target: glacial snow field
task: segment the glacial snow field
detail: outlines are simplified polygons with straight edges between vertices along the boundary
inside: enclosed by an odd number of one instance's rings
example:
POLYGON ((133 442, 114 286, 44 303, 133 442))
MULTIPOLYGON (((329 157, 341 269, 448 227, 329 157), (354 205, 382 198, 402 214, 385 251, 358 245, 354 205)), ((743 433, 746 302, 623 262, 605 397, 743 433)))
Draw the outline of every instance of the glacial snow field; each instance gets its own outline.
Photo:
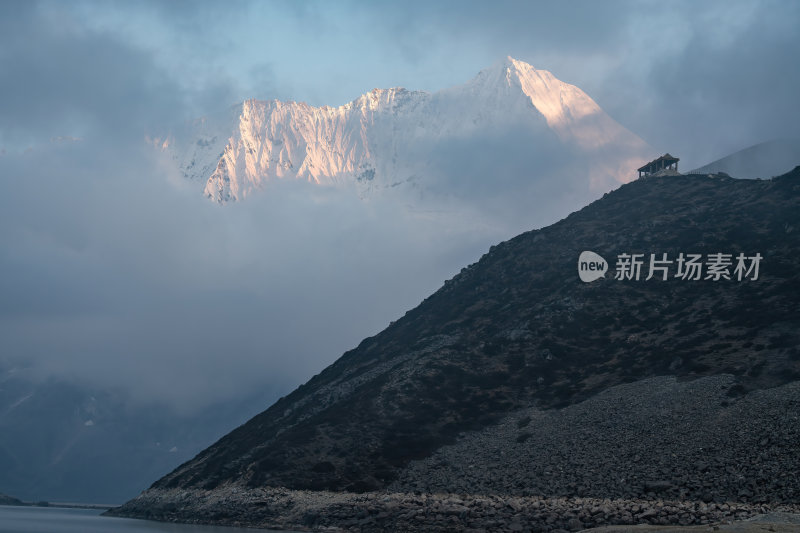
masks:
MULTIPOLYGON (((186 178, 198 182, 207 197, 221 203, 243 200, 277 179, 296 179, 324 185, 354 185, 362 196, 401 186, 426 187, 443 175, 459 171, 458 159, 468 158, 470 153, 451 154, 453 145, 472 139, 480 150, 480 140, 499 135, 513 143, 517 134, 530 158, 525 162, 531 174, 550 169, 542 162, 554 146, 570 157, 560 165, 566 168, 580 158, 589 162, 582 185, 600 192, 631 179, 638 164, 654 153, 641 139, 614 121, 582 90, 528 64, 510 57, 482 71, 468 83, 432 93, 396 88, 374 89, 344 105, 315 107, 302 102, 248 100, 221 113, 197 120, 155 144, 170 152, 186 178)), ((490 144, 480 156, 488 161, 497 156, 490 144)))

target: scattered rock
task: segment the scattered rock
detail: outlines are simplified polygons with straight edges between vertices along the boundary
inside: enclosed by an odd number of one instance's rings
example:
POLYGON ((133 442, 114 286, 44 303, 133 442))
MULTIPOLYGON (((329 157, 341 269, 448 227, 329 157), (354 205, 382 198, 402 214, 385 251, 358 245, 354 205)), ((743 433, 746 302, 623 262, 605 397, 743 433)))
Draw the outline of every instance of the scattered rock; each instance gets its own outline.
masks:
POLYGON ((702 525, 755 518, 770 511, 769 519, 761 518, 760 523, 769 521, 789 524, 796 528, 800 518, 800 505, 766 505, 742 503, 700 504, 696 502, 675 500, 639 500, 596 498, 579 498, 509 497, 494 495, 392 493, 382 492, 356 494, 352 493, 261 488, 252 489, 226 485, 211 491, 196 489, 150 489, 135 499, 109 513, 116 516, 139 516, 148 511, 148 518, 162 521, 244 526, 262 528, 329 531, 334 530, 371 532, 386 531, 486 531, 499 530, 512 531, 573 532, 594 527, 629 524, 702 525))

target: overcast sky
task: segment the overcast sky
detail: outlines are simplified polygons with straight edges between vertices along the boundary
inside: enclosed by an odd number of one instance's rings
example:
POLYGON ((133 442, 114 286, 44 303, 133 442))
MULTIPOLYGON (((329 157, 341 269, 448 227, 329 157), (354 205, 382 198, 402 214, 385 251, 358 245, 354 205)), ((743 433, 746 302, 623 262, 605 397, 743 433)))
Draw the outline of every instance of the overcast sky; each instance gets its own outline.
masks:
POLYGON ((798 65, 800 5, 793 1, 662 1, 482 2, 454 1, 361 2, 344 0, 333 2, 179 2, 6 2, 2 3, 3 119, 4 144, 12 144, 17 121, 24 122, 29 134, 41 133, 46 119, 48 133, 79 135, 81 114, 109 120, 118 117, 117 105, 131 106, 131 115, 203 113, 214 107, 252 97, 290 99, 317 105, 341 105, 374 87, 398 86, 433 91, 466 81, 507 54, 550 72, 582 88, 616 119, 657 149, 682 155, 692 167, 771 137, 798 136, 800 107, 795 99, 800 81, 798 65))
POLYGON ((300 186, 287 187, 282 200, 267 196, 231 210, 210 204, 169 171, 142 141, 181 122, 251 97, 302 100, 314 105, 340 105, 375 87, 399 86, 432 91, 462 83, 508 54, 587 91, 606 112, 657 150, 680 156, 683 169, 699 166, 747 146, 777 137, 800 137, 799 1, 464 2, 432 2, 0 2, 0 234, 0 358, 33 363, 42 371, 128 386, 149 397, 184 407, 228 397, 265 381, 297 384, 416 304, 500 235, 492 229, 466 225, 442 228, 439 220, 398 211, 391 204, 361 204, 347 191, 319 193, 300 186))

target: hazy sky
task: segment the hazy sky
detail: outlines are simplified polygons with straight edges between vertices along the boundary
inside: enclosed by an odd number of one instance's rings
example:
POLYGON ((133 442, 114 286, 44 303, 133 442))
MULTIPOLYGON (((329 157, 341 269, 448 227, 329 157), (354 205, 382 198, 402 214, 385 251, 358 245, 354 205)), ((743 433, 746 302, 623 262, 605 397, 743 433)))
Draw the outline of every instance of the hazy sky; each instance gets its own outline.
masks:
POLYGON ((441 228, 434 218, 407 214, 386 203, 362 204, 346 191, 320 193, 301 186, 288 187, 281 200, 269 196, 229 209, 209 204, 167 169, 141 140, 173 125, 251 97, 288 99, 338 106, 375 87, 399 86, 433 91, 464 82, 508 54, 582 88, 613 117, 660 152, 679 155, 683 169, 698 166, 746 146, 777 137, 800 137, 799 2, 718 1, 441 2, 0 2, 0 296, 0 358, 35 364, 44 373, 68 374, 130 387, 149 397, 184 407, 235 395, 241 389, 268 382, 297 384, 416 304, 499 237, 493 229, 468 226, 441 228))
POLYGON ((693 167, 772 137, 798 136, 800 108, 795 101, 800 78, 796 59, 800 53, 800 5, 794 1, 611 1, 531 2, 509 1, 362 2, 341 0, 333 2, 276 1, 250 2, 2 2, 2 109, 4 144, 11 144, 16 121, 23 121, 28 134, 42 133, 42 120, 48 121, 47 133, 81 134, 80 115, 102 114, 109 121, 120 113, 107 108, 123 105, 158 115, 203 113, 213 107, 253 97, 291 99, 317 105, 341 105, 372 88, 397 86, 433 91, 464 82, 505 55, 521 59, 585 90, 611 115, 658 150, 681 154, 693 167))

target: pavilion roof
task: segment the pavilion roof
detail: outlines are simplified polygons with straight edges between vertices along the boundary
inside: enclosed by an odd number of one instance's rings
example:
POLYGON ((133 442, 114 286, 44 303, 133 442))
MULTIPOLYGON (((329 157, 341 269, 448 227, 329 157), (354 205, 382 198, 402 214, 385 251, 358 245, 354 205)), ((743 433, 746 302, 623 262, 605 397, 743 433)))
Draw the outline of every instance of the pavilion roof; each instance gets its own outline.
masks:
POLYGON ((648 169, 657 167, 659 166, 655 164, 665 160, 667 166, 668 165, 679 161, 679 159, 673 156, 667 153, 637 169, 639 171, 647 171, 648 169))

